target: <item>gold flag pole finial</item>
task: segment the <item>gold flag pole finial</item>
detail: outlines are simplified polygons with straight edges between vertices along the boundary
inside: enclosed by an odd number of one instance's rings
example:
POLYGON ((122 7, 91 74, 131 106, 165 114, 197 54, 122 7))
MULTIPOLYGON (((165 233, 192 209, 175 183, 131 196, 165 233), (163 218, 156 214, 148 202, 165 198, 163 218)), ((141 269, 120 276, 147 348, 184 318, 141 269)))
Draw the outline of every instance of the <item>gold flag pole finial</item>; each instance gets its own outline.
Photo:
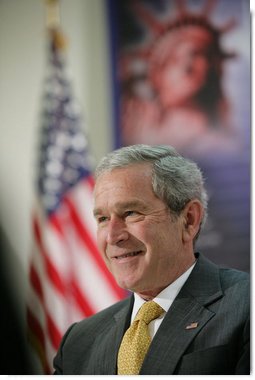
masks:
POLYGON ((46 4, 46 27, 49 29, 58 29, 60 26, 60 7, 59 0, 45 0, 46 4))
POLYGON ((61 26, 60 15, 60 1, 58 0, 45 0, 46 6, 46 27, 49 32, 52 36, 53 42, 56 48, 61 50, 66 48, 67 42, 65 37, 61 31, 60 24, 61 26))

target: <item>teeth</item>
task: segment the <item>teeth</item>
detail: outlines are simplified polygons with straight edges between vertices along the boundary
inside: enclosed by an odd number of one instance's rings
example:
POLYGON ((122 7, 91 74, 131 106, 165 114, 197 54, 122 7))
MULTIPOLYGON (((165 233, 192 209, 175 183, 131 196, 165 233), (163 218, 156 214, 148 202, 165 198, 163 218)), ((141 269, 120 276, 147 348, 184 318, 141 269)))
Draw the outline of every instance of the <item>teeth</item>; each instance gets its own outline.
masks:
POLYGON ((132 257, 137 255, 141 252, 139 251, 137 252, 132 252, 121 256, 117 256, 114 258, 119 259, 120 259, 128 257, 132 257))

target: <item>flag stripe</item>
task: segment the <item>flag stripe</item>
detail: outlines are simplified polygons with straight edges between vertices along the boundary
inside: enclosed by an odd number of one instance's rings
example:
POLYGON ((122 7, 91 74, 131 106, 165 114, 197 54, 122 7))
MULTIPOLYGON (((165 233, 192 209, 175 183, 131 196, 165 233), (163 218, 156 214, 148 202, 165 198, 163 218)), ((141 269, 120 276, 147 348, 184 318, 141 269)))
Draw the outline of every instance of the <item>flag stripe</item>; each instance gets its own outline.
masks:
POLYGON ((28 324, 38 338, 38 339, 40 343, 43 347, 45 350, 45 339, 43 330, 38 321, 39 320, 35 318, 30 308, 27 308, 27 312, 28 324))
POLYGON ((46 329, 54 348, 57 349, 61 339, 61 333, 54 322, 53 318, 49 313, 47 310, 47 304, 45 301, 43 292, 42 287, 41 279, 40 279, 38 274, 33 266, 31 266, 31 285, 33 286, 36 293, 38 295, 41 302, 41 305, 43 308, 46 321, 46 329))
POLYGON ((54 348, 55 349, 57 350, 59 346, 61 339, 62 335, 54 322, 50 315, 46 312, 47 323, 47 327, 50 338, 54 348))
POLYGON ((69 198, 65 198, 65 202, 68 204, 71 214, 71 215, 74 225, 78 232, 80 236, 82 241, 89 251, 93 253, 93 257, 95 260, 98 266, 102 271, 102 275, 107 278, 112 289, 116 294, 117 296, 122 297, 124 296, 124 292, 117 286, 115 281, 111 274, 107 270, 105 266, 105 264, 95 244, 87 232, 86 228, 80 219, 75 207, 72 203, 69 198))
POLYGON ((96 312, 114 303, 116 299, 116 295, 105 276, 103 276, 100 268, 99 268, 90 251, 87 250, 76 229, 74 229, 73 240, 73 260, 75 267, 75 271, 77 282, 79 285, 80 289, 95 312, 96 312))
POLYGON ((41 283, 38 275, 37 274, 35 269, 33 265, 31 265, 30 268, 30 281, 35 290, 39 297, 42 302, 44 301, 43 291, 41 283))
POLYGON ((58 232, 59 235, 61 235, 61 237, 64 237, 64 233, 63 226, 61 223, 57 214, 52 214, 51 216, 50 214, 49 221, 54 229, 58 232))
POLYGON ((84 296, 81 291, 81 290, 75 280, 73 280, 72 285, 72 287, 74 298, 77 304, 81 310, 84 314, 87 317, 92 315, 96 312, 95 311, 88 301, 84 296))
POLYGON ((93 191, 91 188, 91 184, 87 183, 86 181, 82 181, 79 185, 76 186, 75 190, 71 193, 69 198, 74 204, 78 204, 80 207, 76 207, 76 211, 79 217, 82 222, 86 227, 88 232, 93 240, 96 241, 96 230, 97 228, 96 221, 93 214, 93 205, 94 201, 93 196, 93 191), (86 199, 86 202, 83 201, 86 199))
POLYGON ((47 274, 52 283, 61 294, 65 295, 65 286, 63 282, 61 277, 54 266, 52 264, 45 250, 43 245, 42 238, 38 222, 36 216, 33 220, 34 224, 34 229, 36 240, 40 248, 42 256, 44 260, 45 265, 47 274))
POLYGON ((51 370, 46 357, 46 349, 44 335, 43 331, 38 321, 33 314, 29 308, 27 308, 27 319, 29 328, 28 333, 28 337, 30 341, 32 341, 40 358, 44 371, 44 373, 48 375, 51 374, 51 370))

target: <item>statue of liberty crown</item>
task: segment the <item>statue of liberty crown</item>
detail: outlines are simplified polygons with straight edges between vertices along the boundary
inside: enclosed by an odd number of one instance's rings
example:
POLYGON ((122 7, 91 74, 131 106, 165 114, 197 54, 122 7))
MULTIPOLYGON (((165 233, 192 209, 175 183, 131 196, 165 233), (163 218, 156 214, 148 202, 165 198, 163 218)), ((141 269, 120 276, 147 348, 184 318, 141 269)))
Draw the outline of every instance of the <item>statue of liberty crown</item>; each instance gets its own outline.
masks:
POLYGON ((209 32, 217 46, 219 46, 219 52, 222 58, 231 58, 235 56, 235 52, 224 52, 220 47, 220 39, 223 34, 230 31, 237 26, 236 20, 232 18, 220 27, 212 24, 209 17, 213 9, 216 4, 217 0, 208 0, 204 2, 204 6, 198 14, 190 11, 186 8, 184 0, 175 0, 176 10, 177 8, 176 16, 170 20, 168 19, 165 23, 161 21, 159 23, 153 12, 152 12, 139 0, 133 2, 132 6, 140 20, 147 26, 154 35, 154 42, 168 33, 170 33, 184 27, 191 26, 195 26, 200 27, 209 32))

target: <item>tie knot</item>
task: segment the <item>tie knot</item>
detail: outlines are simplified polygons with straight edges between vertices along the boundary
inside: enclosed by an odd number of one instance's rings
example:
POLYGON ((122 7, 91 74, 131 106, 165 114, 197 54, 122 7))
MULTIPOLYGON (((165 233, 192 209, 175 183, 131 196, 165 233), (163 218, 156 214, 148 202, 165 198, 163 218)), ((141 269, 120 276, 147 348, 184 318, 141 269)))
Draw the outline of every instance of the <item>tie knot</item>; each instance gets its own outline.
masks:
POLYGON ((147 301, 149 302, 145 302, 139 310, 135 318, 135 320, 142 320, 147 324, 148 324, 153 320, 159 317, 164 311, 165 310, 155 302, 153 301, 147 301))

